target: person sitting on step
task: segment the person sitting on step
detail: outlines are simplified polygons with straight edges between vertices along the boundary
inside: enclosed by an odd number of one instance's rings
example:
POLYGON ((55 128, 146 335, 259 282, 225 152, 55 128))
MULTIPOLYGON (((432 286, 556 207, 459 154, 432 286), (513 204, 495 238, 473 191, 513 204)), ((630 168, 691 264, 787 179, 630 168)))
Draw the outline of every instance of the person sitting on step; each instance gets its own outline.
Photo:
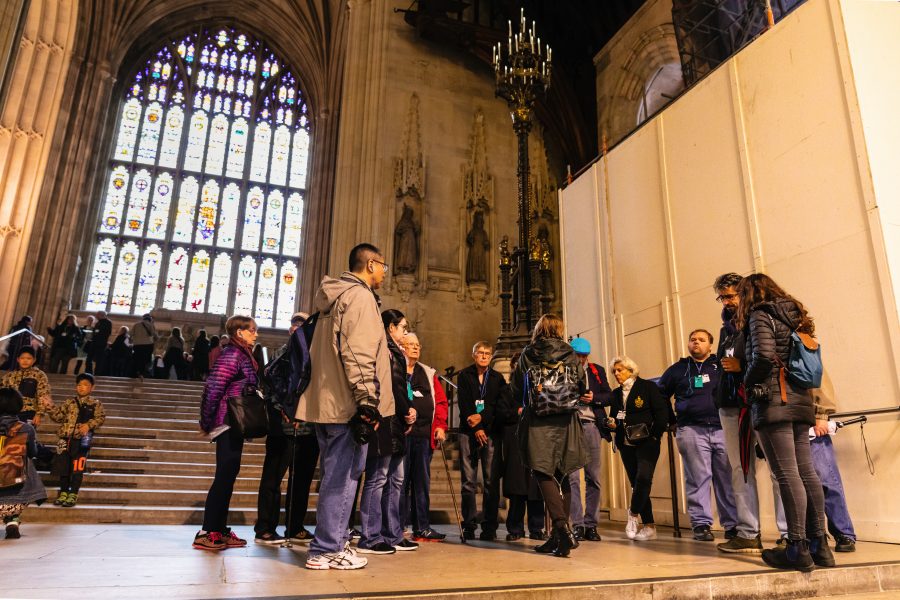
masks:
POLYGON ((57 448, 61 458, 60 489, 54 504, 69 507, 75 506, 84 475, 86 462, 95 432, 105 421, 105 413, 101 402, 91 395, 95 384, 94 377, 86 372, 76 376, 76 396, 68 398, 61 404, 57 406, 48 398, 43 398, 42 402, 48 416, 56 422, 61 424, 57 432, 58 437, 57 448))

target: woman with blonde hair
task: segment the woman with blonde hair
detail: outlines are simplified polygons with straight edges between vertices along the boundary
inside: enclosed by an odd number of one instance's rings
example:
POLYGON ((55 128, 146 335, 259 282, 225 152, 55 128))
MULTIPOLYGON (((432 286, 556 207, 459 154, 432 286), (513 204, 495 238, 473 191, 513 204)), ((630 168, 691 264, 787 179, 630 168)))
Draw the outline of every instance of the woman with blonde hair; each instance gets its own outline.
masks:
POLYGON ((628 539, 639 541, 653 540, 657 537, 650 496, 653 475, 660 452, 660 441, 668 426, 669 418, 669 406, 654 383, 639 377, 639 367, 632 359, 623 356, 615 358, 611 364, 611 370, 619 386, 612 393, 608 425, 614 432, 615 443, 632 487, 632 496, 628 512, 625 532, 628 539), (638 531, 638 516, 639 515, 644 526, 638 531))
POLYGON ((524 406, 518 430, 518 437, 523 463, 532 470, 551 518, 553 527, 548 541, 535 548, 536 552, 566 557, 578 544, 569 525, 570 497, 569 474, 585 466, 589 461, 577 410, 578 400, 586 391, 584 370, 578 358, 564 337, 563 320, 557 315, 545 314, 537 322, 529 345, 525 347, 512 375, 511 385, 512 401, 524 406))

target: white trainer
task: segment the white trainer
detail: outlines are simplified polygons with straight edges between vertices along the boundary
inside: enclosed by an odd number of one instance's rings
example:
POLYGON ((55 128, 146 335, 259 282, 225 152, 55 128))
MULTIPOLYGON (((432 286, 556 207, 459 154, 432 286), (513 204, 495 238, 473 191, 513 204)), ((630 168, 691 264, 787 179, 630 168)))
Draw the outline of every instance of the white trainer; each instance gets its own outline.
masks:
POLYGON ((635 539, 638 532, 638 518, 636 515, 632 515, 629 510, 628 512, 627 521, 625 529, 626 537, 631 540, 635 539))
POLYGON ((342 570, 349 570, 360 569, 367 566, 368 558, 358 556, 354 550, 350 548, 349 543, 347 543, 343 551, 335 553, 329 553, 308 557, 305 565, 306 569, 321 570, 335 569, 342 570))
POLYGON ((637 541, 646 541, 653 540, 657 539, 657 532, 655 526, 651 525, 646 525, 635 535, 634 540, 637 541))

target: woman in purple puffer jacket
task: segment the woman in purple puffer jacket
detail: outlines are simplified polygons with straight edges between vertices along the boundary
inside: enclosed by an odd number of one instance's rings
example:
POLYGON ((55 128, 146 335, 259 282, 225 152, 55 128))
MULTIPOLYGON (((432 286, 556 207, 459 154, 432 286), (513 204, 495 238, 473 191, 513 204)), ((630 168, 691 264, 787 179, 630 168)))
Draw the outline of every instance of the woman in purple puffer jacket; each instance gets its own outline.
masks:
POLYGON ((251 317, 233 316, 227 320, 225 327, 229 338, 208 375, 201 401, 200 427, 210 440, 216 444, 216 472, 205 503, 203 528, 194 537, 193 548, 216 551, 228 548, 246 546, 247 542, 236 535, 226 524, 233 488, 239 471, 244 440, 241 435, 229 427, 227 420, 227 401, 229 397, 240 396, 245 386, 256 386, 258 382, 258 365, 252 355, 252 350, 257 338, 257 325, 251 317))

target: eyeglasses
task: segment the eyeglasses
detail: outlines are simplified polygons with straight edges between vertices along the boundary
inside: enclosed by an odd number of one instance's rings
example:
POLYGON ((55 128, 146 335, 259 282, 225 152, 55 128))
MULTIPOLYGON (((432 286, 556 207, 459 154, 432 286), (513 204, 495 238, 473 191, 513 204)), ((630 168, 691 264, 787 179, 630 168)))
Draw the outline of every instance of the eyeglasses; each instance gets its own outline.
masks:
POLYGON ((380 261, 376 259, 369 259, 373 262, 375 262, 379 264, 383 267, 383 270, 386 274, 389 270, 389 266, 386 262, 380 261))
POLYGON ((479 351, 474 353, 475 355, 480 356, 486 357, 490 357, 492 356, 492 352, 483 351, 479 351))
POLYGON ((735 294, 721 294, 716 297, 716 301, 721 303, 722 302, 736 298, 739 295, 735 294))

